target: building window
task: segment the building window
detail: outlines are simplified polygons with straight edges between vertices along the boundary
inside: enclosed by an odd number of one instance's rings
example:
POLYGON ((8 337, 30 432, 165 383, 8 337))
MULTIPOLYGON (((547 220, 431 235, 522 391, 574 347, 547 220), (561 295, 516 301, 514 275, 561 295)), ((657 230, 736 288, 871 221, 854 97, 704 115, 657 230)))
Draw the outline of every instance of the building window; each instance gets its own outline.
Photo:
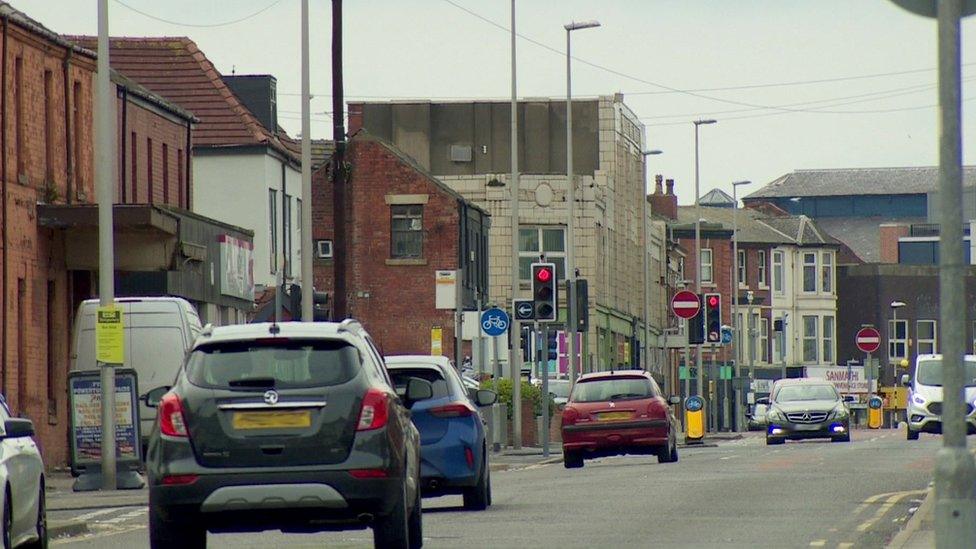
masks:
POLYGON ((423 206, 419 204, 415 205, 391 205, 392 220, 391 227, 391 258, 421 258, 423 250, 423 220, 422 216, 423 206))
POLYGON ((764 287, 768 285, 767 278, 767 259, 765 251, 757 251, 758 283, 760 287, 764 287))
POLYGON ((131 132, 131 176, 132 190, 131 203, 138 203, 138 151, 137 136, 136 132, 131 132))
POLYGON ((164 143, 162 146, 162 179, 163 201, 164 204, 170 204, 169 181, 169 166, 168 145, 164 143))
POLYGON ((17 174, 24 174, 26 169, 26 162, 24 146, 24 126, 25 122, 24 109, 24 104, 23 57, 16 57, 14 65, 14 105, 15 127, 15 143, 17 174))
POLYGON ((83 163, 81 144, 82 137, 85 133, 81 126, 82 120, 82 115, 81 111, 82 105, 82 91, 80 82, 76 81, 73 84, 72 109, 73 116, 72 135, 72 143, 71 147, 74 153, 71 158, 74 166, 71 166, 74 189, 76 196, 80 196, 84 193, 81 188, 83 163))
POLYGON ((46 302, 47 308, 46 329, 47 341, 47 395, 49 420, 57 420, 57 399, 58 395, 57 386, 57 350, 56 339, 58 335, 56 324, 58 316, 56 312, 56 286, 54 280, 48 280, 46 302))
POLYGON ((44 105, 45 153, 45 184, 53 186, 54 174, 54 137, 53 88, 53 72, 50 70, 44 70, 44 105))
POLYGON ((282 230, 284 262, 284 273, 286 277, 290 277, 292 273, 292 210, 291 206, 292 202, 292 197, 284 192, 282 206, 283 226, 282 230))
POLYGON ((269 232, 270 244, 269 248, 270 252, 270 269, 272 274, 276 274, 278 269, 277 258, 277 191, 273 189, 269 189, 269 232))
POLYGON ((301 253, 304 248, 303 232, 303 222, 302 201, 300 198, 296 198, 296 215, 298 223, 297 226, 298 237, 299 243, 297 247, 297 252, 301 257, 301 253))
POLYGON ((816 363, 818 359, 818 316, 803 316, 803 362, 808 363, 816 363))
POLYGON ((178 206, 182 208, 186 208, 185 196, 184 179, 183 154, 182 149, 177 149, 177 174, 178 196, 178 206))
POLYGON ((916 328, 916 338, 917 342, 916 349, 918 354, 933 354, 937 353, 937 334, 936 330, 937 320, 918 320, 916 328))
POLYGON ((781 294, 784 293, 784 254, 780 251, 774 251, 772 256, 773 262, 773 286, 774 292, 781 294))
POLYGON ((704 283, 713 283, 713 251, 709 248, 703 248, 701 251, 700 261, 701 269, 701 281, 704 283))
POLYGON ((745 250, 738 250, 738 282, 741 286, 747 284, 747 255, 745 250))
POLYGON ((744 317, 743 313, 739 313, 736 317, 736 323, 734 335, 736 339, 736 360, 740 362, 744 362, 744 345, 747 338, 742 335, 748 332, 747 331, 744 325, 744 317))
POLYGON ((748 335, 749 333, 750 352, 749 359, 751 363, 762 356, 761 351, 756 347, 762 343, 759 339, 761 335, 760 330, 760 313, 752 313, 750 320, 748 335))
POLYGON ((685 281, 685 261, 684 257, 680 257, 678 261, 678 281, 685 281))
POLYGON ((817 257, 815 253, 803 253, 803 292, 808 293, 812 293, 817 291, 817 283, 816 279, 817 275, 817 257))
POLYGON ((834 364, 834 328, 835 318, 831 316, 823 316, 823 336, 822 334, 823 347, 822 360, 824 364, 834 364))
POLYGON ((907 320, 889 320, 889 334, 888 338, 889 344, 889 359, 896 359, 907 358, 907 320))
POLYGON ((769 319, 763 317, 760 321, 760 361, 764 363, 770 363, 769 354, 769 319))
POLYGON ((566 279, 565 258, 565 227, 548 227, 533 227, 529 228, 523 227, 519 229, 519 274, 520 280, 526 283, 530 282, 530 264, 540 261, 540 255, 545 255, 545 261, 555 263, 557 280, 560 281, 566 279))
POLYGON ((147 189, 148 203, 152 204, 155 202, 153 172, 153 143, 152 138, 147 138, 147 189))
POLYGON ((821 271, 821 291, 826 294, 830 294, 833 293, 833 271, 832 252, 822 252, 821 271))

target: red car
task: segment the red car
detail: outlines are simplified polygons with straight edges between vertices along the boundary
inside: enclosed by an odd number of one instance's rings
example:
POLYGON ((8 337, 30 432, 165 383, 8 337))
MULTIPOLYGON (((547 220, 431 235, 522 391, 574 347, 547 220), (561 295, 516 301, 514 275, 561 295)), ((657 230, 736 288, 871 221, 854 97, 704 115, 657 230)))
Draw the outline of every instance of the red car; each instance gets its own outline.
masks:
POLYGON ((660 463, 676 462, 678 458, 676 443, 676 422, 670 406, 679 402, 681 397, 673 396, 666 400, 650 373, 634 370, 588 373, 579 378, 562 413, 562 442, 565 468, 583 467, 584 459, 624 454, 656 454, 660 463))

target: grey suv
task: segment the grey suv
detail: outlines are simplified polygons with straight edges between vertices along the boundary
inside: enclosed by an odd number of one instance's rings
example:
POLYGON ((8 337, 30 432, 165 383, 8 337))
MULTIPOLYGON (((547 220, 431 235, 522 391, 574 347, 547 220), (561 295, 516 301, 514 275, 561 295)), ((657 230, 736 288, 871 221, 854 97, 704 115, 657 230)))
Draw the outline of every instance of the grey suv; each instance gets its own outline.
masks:
POLYGON ((830 382, 821 379, 807 378, 777 380, 773 385, 766 417, 766 444, 783 444, 786 439, 829 438, 835 442, 850 442, 850 419, 847 405, 835 388, 830 382))
POLYGON ((377 350, 359 323, 349 320, 339 323, 302 323, 256 324, 205 329, 191 349, 173 387, 159 387, 146 395, 147 404, 159 406, 158 418, 148 443, 147 466, 150 487, 149 518, 151 548, 189 548, 206 547, 206 532, 238 532, 274 529, 292 532, 373 528, 375 547, 413 548, 422 546, 421 496, 419 488, 419 435, 408 414, 411 402, 431 397, 431 384, 419 379, 410 379, 403 398, 397 395, 377 350))

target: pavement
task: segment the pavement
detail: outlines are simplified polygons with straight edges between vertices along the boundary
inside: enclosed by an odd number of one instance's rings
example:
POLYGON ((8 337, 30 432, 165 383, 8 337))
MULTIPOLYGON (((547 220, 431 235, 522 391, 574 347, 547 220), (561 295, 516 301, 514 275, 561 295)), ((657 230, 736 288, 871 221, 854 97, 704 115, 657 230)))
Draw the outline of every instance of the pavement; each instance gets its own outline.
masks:
POLYGON ((927 549, 935 547, 934 513, 935 500, 934 491, 930 486, 923 502, 908 521, 905 526, 892 540, 886 547, 890 549, 927 549))

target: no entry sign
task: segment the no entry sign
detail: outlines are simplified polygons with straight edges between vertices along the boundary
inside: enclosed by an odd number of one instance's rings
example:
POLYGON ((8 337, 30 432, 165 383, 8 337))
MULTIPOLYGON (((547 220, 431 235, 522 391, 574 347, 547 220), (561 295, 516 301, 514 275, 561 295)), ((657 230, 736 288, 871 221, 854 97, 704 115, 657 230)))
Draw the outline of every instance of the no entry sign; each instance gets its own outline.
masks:
POLYGON ((881 336, 878 330, 872 327, 865 327, 858 331, 855 338, 857 347, 863 352, 870 353, 877 351, 881 343, 881 336))
POLYGON ((701 305, 697 294, 687 290, 683 290, 676 293, 671 300, 671 308, 675 315, 684 319, 690 319, 695 317, 699 312, 701 305))

